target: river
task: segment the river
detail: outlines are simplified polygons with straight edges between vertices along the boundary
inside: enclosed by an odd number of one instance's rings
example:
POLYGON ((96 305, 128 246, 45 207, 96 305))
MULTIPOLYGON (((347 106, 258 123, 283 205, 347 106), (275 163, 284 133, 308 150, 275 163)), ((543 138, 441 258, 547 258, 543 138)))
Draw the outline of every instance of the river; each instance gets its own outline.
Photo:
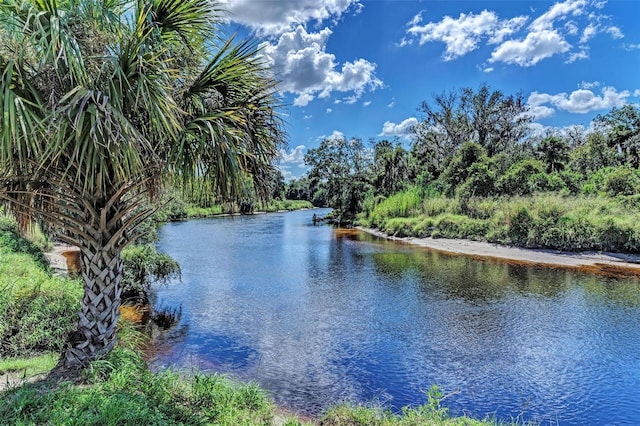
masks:
POLYGON ((355 231, 312 225, 311 215, 326 213, 318 210, 198 220, 167 224, 161 229, 159 249, 173 256, 182 266, 182 278, 157 288, 156 306, 183 311, 179 325, 160 339, 151 366, 221 372, 240 379, 258 381, 281 406, 314 416, 329 406, 344 401, 381 404, 394 410, 425 403, 428 387, 437 383, 448 397, 442 402, 452 414, 540 421, 545 424, 577 425, 636 424, 640 419, 640 280, 618 279, 559 269, 541 268, 449 255, 383 240, 355 231))

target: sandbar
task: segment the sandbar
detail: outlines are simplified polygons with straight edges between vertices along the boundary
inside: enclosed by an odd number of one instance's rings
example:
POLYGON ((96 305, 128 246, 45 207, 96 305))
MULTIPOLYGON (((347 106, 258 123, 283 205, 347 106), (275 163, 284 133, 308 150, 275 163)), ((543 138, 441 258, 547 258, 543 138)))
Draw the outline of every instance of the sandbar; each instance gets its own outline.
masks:
POLYGON ((453 255, 462 255, 482 259, 495 259, 506 262, 512 263, 542 266, 546 267, 575 269, 613 276, 630 276, 640 278, 640 255, 625 253, 599 252, 594 251, 576 252, 570 252, 557 250, 524 248, 470 240, 427 237, 423 238, 390 236, 376 229, 357 227, 357 229, 372 235, 401 243, 413 245, 436 251, 453 255))

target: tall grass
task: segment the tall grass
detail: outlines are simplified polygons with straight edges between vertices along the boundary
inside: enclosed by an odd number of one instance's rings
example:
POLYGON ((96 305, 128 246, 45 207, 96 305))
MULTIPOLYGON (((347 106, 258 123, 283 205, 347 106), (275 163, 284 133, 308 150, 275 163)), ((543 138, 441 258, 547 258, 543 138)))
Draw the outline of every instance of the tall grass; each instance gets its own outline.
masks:
POLYGON ((555 193, 548 193, 521 197, 479 198, 462 199, 442 197, 428 198, 416 202, 414 191, 395 195, 375 206, 363 223, 380 229, 389 234, 399 236, 466 238, 519 246, 568 250, 599 250, 636 253, 640 252, 640 215, 637 196, 606 197, 600 196, 572 196, 555 193), (404 200, 411 200, 409 209, 404 200))
POLYGON ((122 348, 115 348, 106 359, 96 361, 86 373, 85 382, 79 386, 68 382, 61 385, 51 382, 23 386, 6 392, 0 400, 0 416, 4 424, 53 424, 108 425, 140 424, 149 425, 206 424, 227 425, 255 425, 270 424, 274 416, 274 406, 265 393, 254 384, 239 385, 219 375, 206 375, 198 373, 186 379, 173 372, 151 373, 141 357, 134 351, 122 348))
POLYGON ((82 293, 82 286, 80 281, 51 276, 31 254, 15 252, 13 245, 7 245, 0 239, 0 357, 22 356, 50 351, 59 352, 69 332, 73 330, 76 324, 82 293))

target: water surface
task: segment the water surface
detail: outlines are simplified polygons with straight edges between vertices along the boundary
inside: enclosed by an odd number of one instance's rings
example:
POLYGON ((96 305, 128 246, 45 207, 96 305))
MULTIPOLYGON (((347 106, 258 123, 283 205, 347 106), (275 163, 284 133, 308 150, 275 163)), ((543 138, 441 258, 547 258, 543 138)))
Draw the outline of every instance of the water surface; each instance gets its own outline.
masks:
POLYGON ((279 404, 311 415, 342 401, 381 403, 394 409, 425 403, 425 391, 434 383, 451 395, 443 403, 455 414, 531 419, 548 424, 576 425, 637 424, 640 419, 640 285, 638 280, 606 278, 564 270, 519 266, 493 260, 480 260, 448 255, 382 240, 360 233, 312 225, 312 211, 211 219, 168 224, 161 229, 160 249, 174 257, 182 266, 182 279, 158 289, 158 306, 183 309, 178 331, 161 343, 152 364, 157 367, 191 368, 226 373, 244 380, 255 380, 268 389, 279 404))

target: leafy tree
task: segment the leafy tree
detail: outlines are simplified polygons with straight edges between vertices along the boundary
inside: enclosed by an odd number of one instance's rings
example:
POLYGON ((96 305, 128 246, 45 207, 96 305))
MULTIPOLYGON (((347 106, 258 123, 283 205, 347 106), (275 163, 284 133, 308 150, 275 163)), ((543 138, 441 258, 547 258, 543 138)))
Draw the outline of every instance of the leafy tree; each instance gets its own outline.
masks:
POLYGON ((569 159, 569 145, 565 140, 557 136, 551 136, 543 139, 536 147, 536 153, 540 159, 546 164, 546 169, 547 173, 558 172, 563 170, 569 159))
POLYGON ((634 195, 640 188, 640 178, 637 171, 625 166, 620 166, 615 168, 604 178, 603 188, 609 196, 623 195, 634 195))
POLYGON ((570 160, 569 164, 570 168, 576 172, 582 173, 588 175, 604 167, 614 166, 620 164, 620 157, 614 148, 608 145, 607 137, 603 133, 595 132, 588 135, 585 144, 578 147, 570 154, 570 160))
POLYGON ((410 157, 409 152, 404 149, 399 142, 394 146, 390 141, 384 140, 374 145, 373 177, 372 181, 376 195, 382 195, 386 197, 399 191, 405 188, 410 179, 411 168, 410 167, 410 157))
POLYGON ((468 198, 474 196, 485 197, 491 195, 495 192, 495 186, 496 176, 493 170, 491 170, 486 162, 475 162, 468 168, 468 175, 464 183, 458 187, 456 194, 462 198, 468 198))
POLYGON ((545 169, 544 164, 538 160, 529 159, 521 161, 510 166, 506 173, 499 178, 497 185, 499 187, 502 194, 513 196, 514 195, 525 195, 529 194, 535 189, 532 184, 531 179, 535 176, 544 173, 545 169))
POLYGON ((309 167, 308 175, 312 183, 312 187, 318 188, 323 187, 326 192, 326 198, 328 206, 333 208, 340 222, 344 219, 348 221, 352 220, 361 209, 361 205, 370 186, 368 174, 371 166, 371 159, 360 139, 350 139, 340 136, 323 140, 318 148, 312 149, 305 154, 304 161, 309 167))
POLYGON ((470 174, 471 170, 471 166, 475 163, 487 160, 486 159, 486 151, 479 143, 469 142, 464 144, 461 148, 451 159, 446 169, 441 177, 443 181, 449 185, 449 193, 452 194, 459 185, 466 181, 470 174))
POLYGON ((452 156, 465 142, 475 142, 484 148, 490 157, 514 146, 526 136, 531 117, 526 114, 527 110, 526 102, 521 94, 507 96, 499 91, 493 91, 484 83, 475 91, 471 88, 464 88, 457 92, 450 92, 434 96, 433 103, 423 102, 419 110, 424 114, 423 120, 415 129, 416 142, 414 152, 424 155, 428 153, 433 157, 434 167, 448 157, 452 156))
POLYGON ((25 225, 31 218, 48 225, 48 231, 60 240, 80 248, 84 291, 78 326, 65 352, 64 363, 70 367, 83 365, 114 348, 123 274, 122 249, 137 238, 137 229, 157 208, 154 202, 168 180, 186 187, 195 180, 229 198, 250 183, 254 191, 267 195, 265 184, 283 136, 274 83, 252 43, 220 40, 214 23, 219 10, 217 3, 201 0, 2 0, 0 10, 0 197, 25 225))
POLYGON ((640 106, 633 104, 628 104, 620 108, 614 108, 608 113, 603 116, 598 116, 595 121, 608 130, 609 145, 617 150, 631 167, 636 168, 640 167, 640 106))

